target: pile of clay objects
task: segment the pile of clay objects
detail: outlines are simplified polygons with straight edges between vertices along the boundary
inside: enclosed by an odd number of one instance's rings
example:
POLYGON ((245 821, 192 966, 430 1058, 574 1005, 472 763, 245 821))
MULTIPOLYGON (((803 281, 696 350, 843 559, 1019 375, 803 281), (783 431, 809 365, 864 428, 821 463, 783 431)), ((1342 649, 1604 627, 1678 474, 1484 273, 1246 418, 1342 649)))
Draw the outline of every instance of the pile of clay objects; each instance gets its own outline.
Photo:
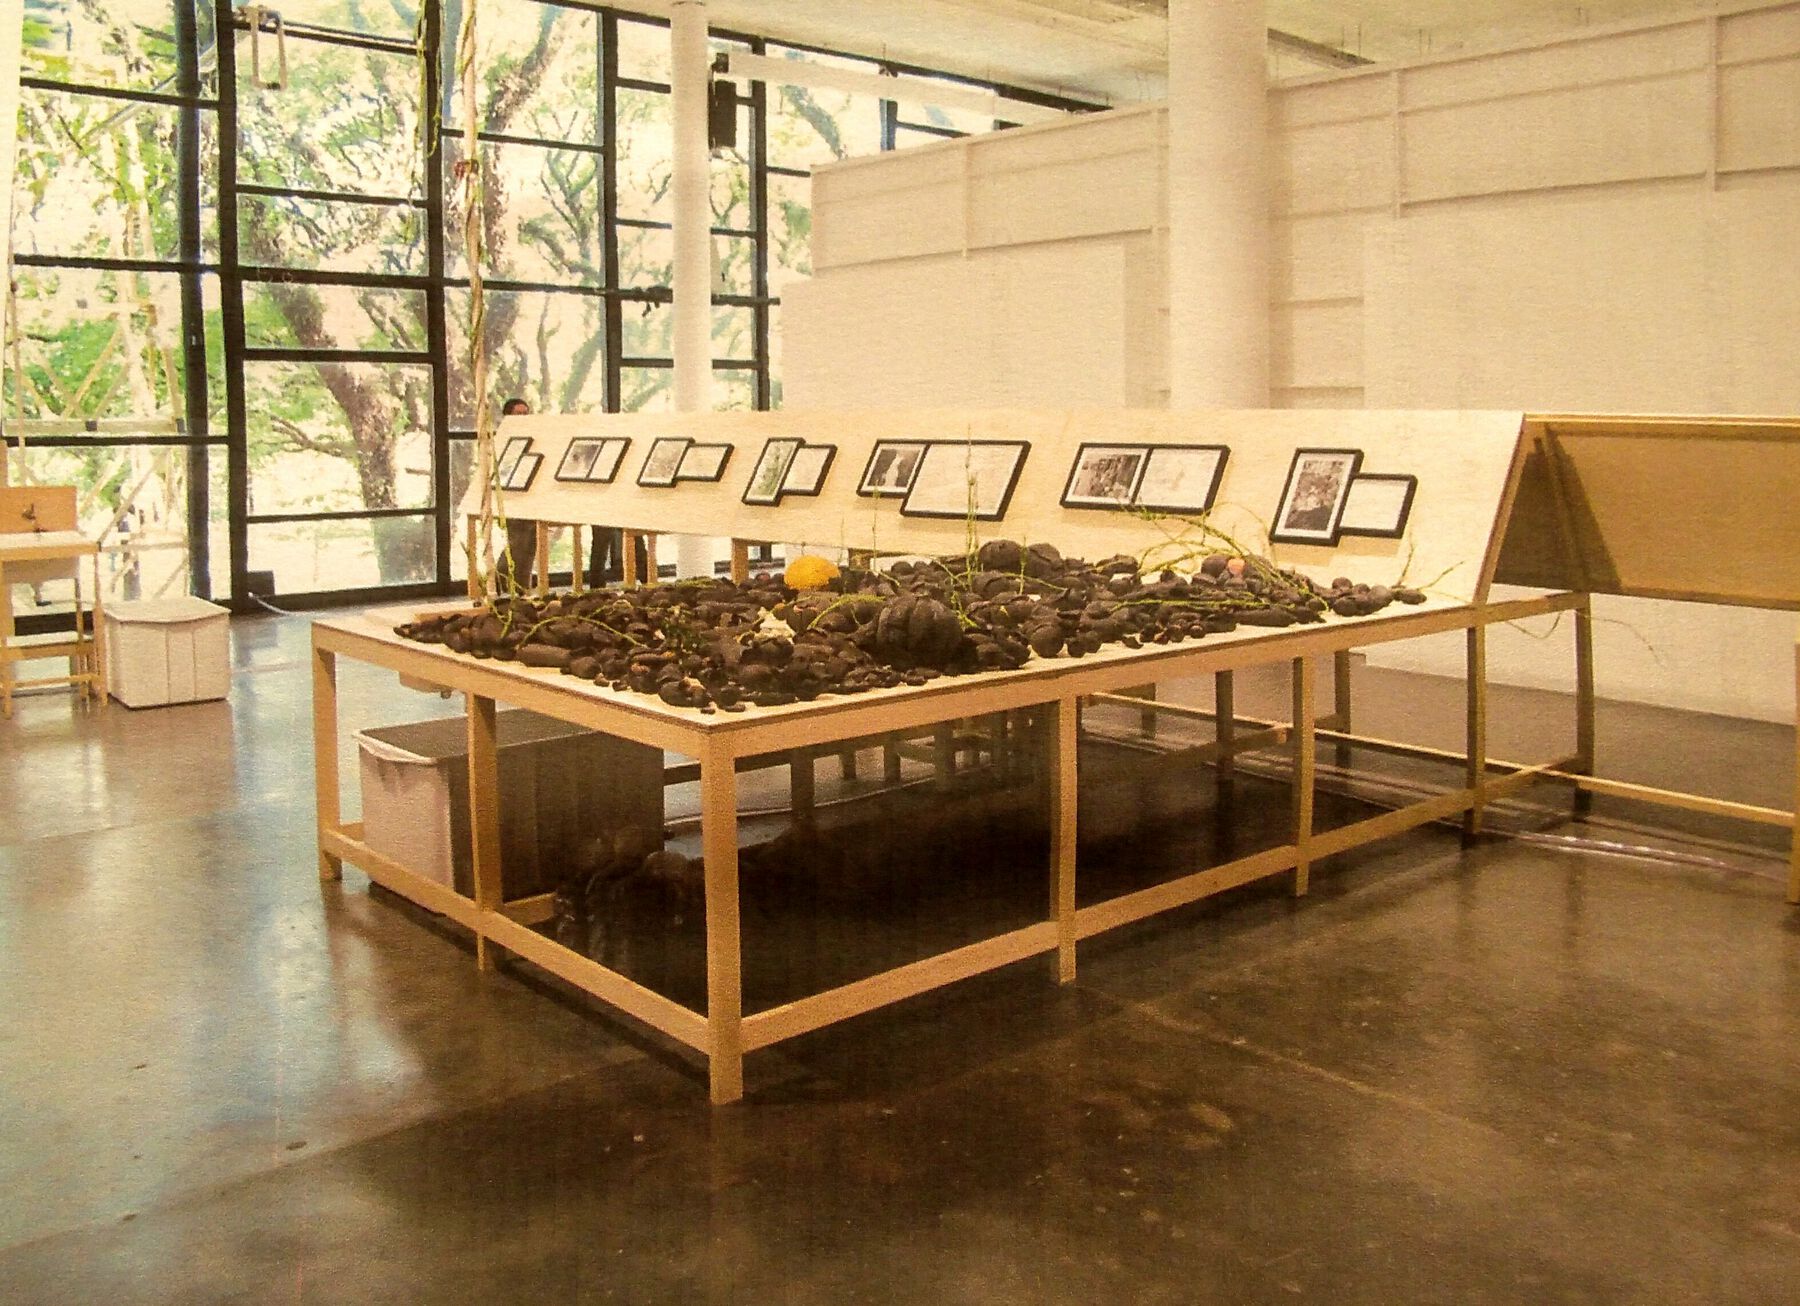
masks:
POLYGON ((397 628, 398 635, 475 656, 538 666, 709 714, 926 682, 938 676, 1017 668, 1033 658, 1082 657, 1113 643, 1129 648, 1185 642, 1248 625, 1277 627, 1374 613, 1394 602, 1421 603, 1421 591, 1336 580, 1328 587, 1259 557, 1213 553, 1189 576, 1167 569, 1144 574, 1136 557, 1120 555, 1094 563, 1064 557, 1053 546, 996 539, 969 556, 897 562, 883 571, 845 570, 820 590, 794 590, 779 577, 760 573, 745 583, 705 579, 547 598, 502 597, 482 611, 429 616, 397 628))

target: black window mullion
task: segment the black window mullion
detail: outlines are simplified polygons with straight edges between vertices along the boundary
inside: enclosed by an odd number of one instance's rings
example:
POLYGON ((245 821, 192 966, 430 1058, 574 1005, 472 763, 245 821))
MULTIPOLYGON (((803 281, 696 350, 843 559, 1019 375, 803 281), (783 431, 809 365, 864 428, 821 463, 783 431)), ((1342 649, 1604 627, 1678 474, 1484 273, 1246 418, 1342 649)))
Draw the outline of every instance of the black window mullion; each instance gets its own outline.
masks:
MULTIPOLYGON (((184 101, 178 115, 178 187, 179 257, 189 267, 179 275, 184 386, 184 412, 187 434, 202 442, 210 437, 203 289, 199 267, 202 251, 200 200, 201 183, 198 32, 194 6, 177 3, 174 14, 179 86, 184 101)), ((211 597, 210 528, 210 454, 203 444, 190 445, 186 461, 189 591, 204 598, 211 597)))
POLYGON ((618 234, 621 223, 618 212, 617 140, 618 44, 619 21, 617 15, 609 11, 603 15, 600 28, 601 54, 600 76, 602 147, 602 186, 601 190, 605 302, 605 379, 603 405, 607 412, 620 412, 622 404, 623 333, 618 234))
MULTIPOLYGON (((752 81, 750 96, 752 147, 750 187, 752 223, 752 292, 758 299, 766 299, 769 292, 769 249, 767 137, 767 93, 765 81, 752 81)), ((758 365, 754 403, 756 410, 767 410, 772 404, 772 381, 770 356, 770 314, 767 302, 752 306, 752 354, 758 365)), ((765 41, 752 39, 751 52, 760 55, 765 53, 765 41)))
POLYGON ((433 413, 431 438, 436 576, 440 584, 450 584, 456 535, 452 522, 449 390, 448 328, 446 278, 448 272, 443 169, 443 135, 430 127, 448 98, 443 92, 443 20, 440 0, 425 0, 420 21, 423 25, 421 130, 425 139, 425 204, 427 227, 427 349, 432 358, 433 413))
POLYGON ((238 124, 236 53, 237 20, 230 0, 215 0, 216 59, 219 84, 219 148, 218 189, 222 328, 227 402, 228 528, 230 547, 230 591, 234 608, 248 610, 252 603, 246 585, 248 569, 248 496, 247 406, 243 368, 245 333, 242 278, 240 268, 237 185, 238 124))

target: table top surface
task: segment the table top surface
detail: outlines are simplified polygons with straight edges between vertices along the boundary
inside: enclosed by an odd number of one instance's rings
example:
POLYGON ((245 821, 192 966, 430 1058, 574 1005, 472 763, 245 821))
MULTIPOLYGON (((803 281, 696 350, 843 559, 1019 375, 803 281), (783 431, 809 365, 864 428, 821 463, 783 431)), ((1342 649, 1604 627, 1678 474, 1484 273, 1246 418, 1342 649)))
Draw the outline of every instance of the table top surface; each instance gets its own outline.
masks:
MULTIPOLYGON (((813 701, 708 714, 697 709, 667 705, 654 696, 588 682, 552 669, 479 658, 399 636, 393 628, 429 612, 467 610, 467 603, 383 607, 314 621, 315 640, 327 646, 340 645, 330 634, 350 636, 366 647, 349 653, 369 661, 430 681, 433 664, 447 672, 470 671, 565 696, 571 709, 585 703, 620 710, 649 722, 710 735, 854 710, 869 705, 894 704, 976 690, 1012 688, 1026 700, 1044 703, 1066 693, 1099 692, 1101 680, 1126 686, 1207 671, 1203 665, 1173 669, 1167 663, 1209 661, 1208 653, 1241 666, 1331 651, 1320 643, 1350 648, 1425 633, 1414 626, 1443 627, 1431 619, 1476 608, 1462 600, 1432 598, 1419 605, 1394 605, 1368 617, 1329 617, 1325 622, 1281 627, 1240 626, 1236 631, 1170 645, 1153 645, 1134 650, 1115 644, 1083 657, 1032 658, 1021 668, 939 677, 922 686, 900 686, 850 695, 826 694, 813 701)), ((507 696, 497 688, 493 696, 505 701, 507 696)))
POLYGON ((0 561, 77 556, 97 552, 98 543, 78 531, 56 531, 52 532, 0 532, 0 561))

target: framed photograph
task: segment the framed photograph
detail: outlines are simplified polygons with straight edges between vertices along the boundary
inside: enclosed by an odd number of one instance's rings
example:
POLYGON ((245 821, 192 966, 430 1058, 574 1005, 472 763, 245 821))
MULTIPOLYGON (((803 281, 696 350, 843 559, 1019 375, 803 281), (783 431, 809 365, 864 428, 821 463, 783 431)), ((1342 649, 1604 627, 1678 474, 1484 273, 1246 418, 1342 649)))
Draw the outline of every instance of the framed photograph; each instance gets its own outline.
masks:
POLYGON ((1148 445, 1085 443, 1079 446, 1061 500, 1064 507, 1122 508, 1131 504, 1143 475, 1150 450, 1148 445))
POLYGON ((528 453, 515 461, 510 471, 502 480, 501 489, 510 492, 521 493, 529 490, 544 460, 544 455, 536 453, 528 453))
POLYGON ((1417 487, 1417 478, 1409 474, 1359 474, 1352 480, 1340 520, 1341 535, 1399 539, 1403 536, 1417 487))
POLYGON ((609 437, 601 441, 602 447, 588 480, 597 483, 609 483, 613 481, 620 467, 631 442, 630 437, 609 437))
POLYGON ((1225 445, 1158 445, 1150 448, 1134 501, 1135 506, 1151 511, 1198 513, 1210 509, 1216 500, 1230 452, 1225 445))
POLYGON ((782 495, 819 496, 837 450, 836 445, 822 444, 805 444, 795 453, 788 466, 780 488, 782 495))
POLYGON ((890 497, 904 497, 910 490, 920 462, 927 448, 927 443, 922 441, 884 441, 876 442, 858 485, 857 494, 865 496, 890 497))
POLYGON ((675 479, 681 481, 717 482, 721 480, 734 447, 728 444, 702 444, 690 442, 678 464, 675 479))
POLYGON ((1337 543, 1344 506, 1362 458, 1360 450, 1303 448, 1296 450, 1270 536, 1273 542, 1331 545, 1337 543))
POLYGON ((907 516, 1002 521, 1030 447, 1025 441, 929 442, 920 460, 901 510, 907 516))
POLYGON ((603 441, 596 439, 577 438, 571 441, 555 473, 555 479, 560 482, 584 482, 594 479, 593 474, 600 455, 603 451, 603 441))
POLYGON ((803 443, 800 439, 778 437, 767 440, 759 456, 742 496, 742 503, 753 505, 773 505, 779 503, 788 469, 803 443))
POLYGON ((511 488, 510 482, 520 462, 525 456, 530 447, 531 441, 529 437, 520 436, 510 438, 502 448, 496 462, 497 483, 503 488, 511 488))
POLYGON ((678 470, 692 441, 685 437, 660 437, 653 441, 638 474, 637 485, 649 487, 667 487, 675 484, 678 470))

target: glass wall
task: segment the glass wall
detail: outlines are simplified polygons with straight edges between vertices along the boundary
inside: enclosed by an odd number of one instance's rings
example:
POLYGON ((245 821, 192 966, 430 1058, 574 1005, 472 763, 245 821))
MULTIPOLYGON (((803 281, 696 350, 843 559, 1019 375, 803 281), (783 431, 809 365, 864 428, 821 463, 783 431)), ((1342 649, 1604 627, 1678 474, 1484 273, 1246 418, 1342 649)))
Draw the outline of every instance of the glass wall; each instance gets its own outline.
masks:
MULTIPOLYGON (((667 24, 579 0, 482 0, 476 68, 479 130, 468 142, 454 51, 465 1, 279 0, 254 19, 224 0, 27 0, 15 226, 16 272, 7 308, 5 423, 17 477, 81 487, 84 522, 107 539, 110 586, 120 596, 181 591, 297 602, 448 589, 463 570, 450 519, 469 477, 475 416, 468 330, 470 296, 459 166, 480 156, 486 359, 494 404, 516 395, 541 412, 660 410, 671 405, 672 123, 667 24)), ((871 96, 737 82, 737 140, 712 156, 714 406, 758 409, 779 404, 779 305, 783 284, 810 273, 810 169, 823 162, 997 126, 964 113, 905 107, 871 96)), ((719 31, 712 48, 917 76, 921 71, 719 31)))

